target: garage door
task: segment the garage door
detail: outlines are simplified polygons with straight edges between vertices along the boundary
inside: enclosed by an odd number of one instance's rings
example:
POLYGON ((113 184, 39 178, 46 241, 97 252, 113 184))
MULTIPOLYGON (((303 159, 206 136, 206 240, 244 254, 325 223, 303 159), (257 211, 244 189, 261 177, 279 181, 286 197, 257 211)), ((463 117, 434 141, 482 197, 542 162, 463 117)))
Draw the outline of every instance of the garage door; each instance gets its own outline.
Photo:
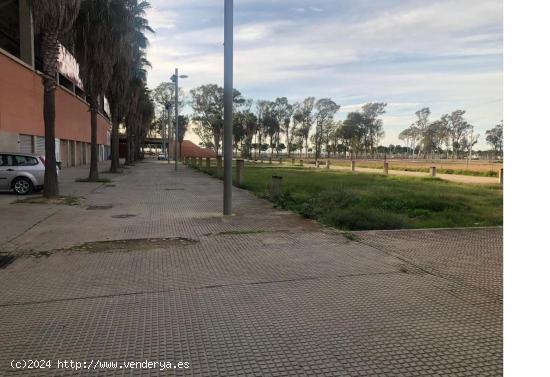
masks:
POLYGON ((26 153, 33 153, 33 139, 31 135, 27 135, 21 134, 19 136, 19 152, 26 153))
POLYGON ((45 156, 45 138, 40 136, 37 136, 35 137, 36 145, 35 153, 42 156, 45 156))

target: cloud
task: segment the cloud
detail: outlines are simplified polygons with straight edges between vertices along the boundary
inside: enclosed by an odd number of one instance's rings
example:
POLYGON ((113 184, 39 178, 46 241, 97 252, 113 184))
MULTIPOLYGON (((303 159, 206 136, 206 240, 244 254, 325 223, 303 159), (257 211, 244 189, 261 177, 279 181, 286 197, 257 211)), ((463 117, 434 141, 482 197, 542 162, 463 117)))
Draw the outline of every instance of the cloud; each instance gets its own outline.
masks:
MULTIPOLYGON (((246 97, 273 98, 284 95, 295 101, 306 96, 331 97, 342 106, 341 115, 371 100, 388 102, 387 113, 384 117, 389 141, 400 127, 410 125, 416 109, 429 105, 435 115, 465 107, 469 121, 483 130, 502 119, 502 39, 502 3, 494 0, 416 0, 373 2, 358 0, 327 1, 289 0, 240 0, 235 6, 234 83, 246 97)), ((183 85, 190 87, 210 82, 221 84, 223 80, 223 2, 219 0, 153 0, 152 26, 159 25, 148 55, 154 66, 149 75, 151 86, 166 80, 176 66, 191 76, 183 85)))

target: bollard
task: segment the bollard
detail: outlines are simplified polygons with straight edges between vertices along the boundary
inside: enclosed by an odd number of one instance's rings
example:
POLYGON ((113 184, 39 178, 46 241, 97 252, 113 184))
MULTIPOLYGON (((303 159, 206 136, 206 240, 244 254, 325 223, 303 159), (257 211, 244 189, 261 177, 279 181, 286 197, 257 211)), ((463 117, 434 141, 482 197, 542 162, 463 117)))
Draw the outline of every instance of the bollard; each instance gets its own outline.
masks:
POLYGON ((244 182, 244 160, 242 159, 237 159, 236 162, 236 186, 241 187, 244 182))
POLYGON ((351 171, 354 172, 356 168, 356 162, 357 161, 353 160, 351 162, 351 171))
POLYGON ((303 161, 301 158, 299 161, 299 165, 302 166, 303 166, 303 161))
POLYGON ((279 165, 283 164, 282 163, 282 158, 279 158, 279 165))
POLYGON ((221 156, 217 156, 216 158, 217 168, 217 176, 221 178, 222 176, 222 158, 221 156))
POLYGON ((272 176, 272 178, 270 186, 270 196, 271 200, 275 201, 279 199, 281 194, 281 191, 282 177, 278 176, 272 176))
POLYGON ((199 157, 198 162, 199 168, 202 168, 203 164, 203 160, 202 157, 199 157))
POLYGON ((431 167, 430 168, 430 174, 432 177, 436 177, 436 168, 437 167, 433 166, 431 167))
POLYGON ((210 169, 211 165, 211 162, 210 157, 207 157, 206 160, 206 168, 209 169, 210 169))
POLYGON ((326 169, 330 169, 330 164, 331 164, 330 160, 327 160, 326 163, 326 169))
POLYGON ((498 174, 499 180, 499 184, 503 185, 503 168, 500 168, 499 171, 499 176, 498 174))
POLYGON ((384 162, 383 166, 384 174, 386 174, 386 176, 389 172, 389 164, 388 162, 384 162))
POLYGON ((317 159, 315 162, 315 167, 318 168, 319 168, 319 162, 317 159))
POLYGON ((292 165, 295 165, 295 160, 293 157, 292 159, 291 162, 292 160, 292 165))

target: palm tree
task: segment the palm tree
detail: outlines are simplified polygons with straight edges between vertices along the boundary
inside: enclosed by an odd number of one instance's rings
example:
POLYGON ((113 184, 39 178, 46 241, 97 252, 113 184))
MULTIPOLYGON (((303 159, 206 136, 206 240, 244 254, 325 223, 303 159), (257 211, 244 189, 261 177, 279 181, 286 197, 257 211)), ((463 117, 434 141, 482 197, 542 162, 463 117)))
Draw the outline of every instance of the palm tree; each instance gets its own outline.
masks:
POLYGON ((107 86, 106 95, 111 113, 112 126, 111 141, 111 172, 117 172, 119 168, 119 126, 125 116, 129 112, 130 98, 130 83, 136 73, 143 76, 143 64, 148 64, 136 50, 142 50, 147 47, 148 41, 145 35, 146 31, 152 32, 145 17, 145 10, 151 6, 147 1, 128 0, 118 2, 123 5, 118 11, 120 13, 117 15, 120 39, 121 42, 113 69, 113 73, 112 78, 107 86))
POLYGON ((125 161, 125 165, 131 165, 136 159, 137 153, 135 148, 137 144, 138 128, 140 121, 138 114, 140 103, 140 96, 145 88, 145 84, 147 75, 145 68, 150 66, 150 63, 145 59, 143 50, 138 48, 133 51, 132 79, 131 79, 129 88, 128 107, 128 111, 125 118, 127 145, 127 157, 125 161))
POLYGON ((55 150, 55 92, 57 84, 57 62, 59 51, 59 40, 72 26, 79 11, 80 5, 80 0, 63 0, 51 1, 31 0, 30 2, 35 28, 38 33, 43 62, 43 112, 45 135, 46 161, 43 196, 49 198, 59 196, 55 150))
POLYGON ((74 29, 76 58, 80 66, 80 75, 88 97, 91 119, 91 149, 90 168, 88 180, 93 181, 99 180, 98 163, 97 130, 97 117, 100 101, 102 101, 112 74, 120 44, 112 41, 117 39, 117 31, 119 26, 118 9, 122 4, 122 0, 107 1, 103 0, 87 0, 82 3, 79 14, 76 20, 74 29))
POLYGON ((147 73, 146 68, 151 66, 150 62, 146 59, 144 51, 148 45, 148 40, 145 34, 147 32, 155 32, 149 27, 148 20, 144 17, 146 11, 150 6, 149 2, 145 0, 126 0, 127 6, 130 13, 130 17, 133 35, 130 44, 130 48, 128 53, 131 58, 131 73, 129 81, 128 96, 126 99, 128 105, 126 115, 127 157, 125 163, 127 165, 132 164, 138 155, 134 146, 138 145, 137 140, 139 133, 137 129, 140 123, 137 113, 140 108, 140 96, 146 88, 147 73))

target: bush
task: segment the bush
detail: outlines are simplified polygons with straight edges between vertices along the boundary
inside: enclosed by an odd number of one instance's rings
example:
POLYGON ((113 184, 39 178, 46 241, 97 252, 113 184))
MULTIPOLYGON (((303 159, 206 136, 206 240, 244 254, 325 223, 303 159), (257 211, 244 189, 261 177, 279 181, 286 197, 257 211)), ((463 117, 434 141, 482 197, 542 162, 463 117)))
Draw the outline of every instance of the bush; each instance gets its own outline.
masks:
POLYGON ((385 229, 399 229, 404 227, 406 223, 403 217, 383 210, 372 208, 357 208, 349 207, 351 208, 338 209, 336 208, 331 211, 326 213, 323 220, 327 223, 335 227, 347 230, 362 230, 385 229))

